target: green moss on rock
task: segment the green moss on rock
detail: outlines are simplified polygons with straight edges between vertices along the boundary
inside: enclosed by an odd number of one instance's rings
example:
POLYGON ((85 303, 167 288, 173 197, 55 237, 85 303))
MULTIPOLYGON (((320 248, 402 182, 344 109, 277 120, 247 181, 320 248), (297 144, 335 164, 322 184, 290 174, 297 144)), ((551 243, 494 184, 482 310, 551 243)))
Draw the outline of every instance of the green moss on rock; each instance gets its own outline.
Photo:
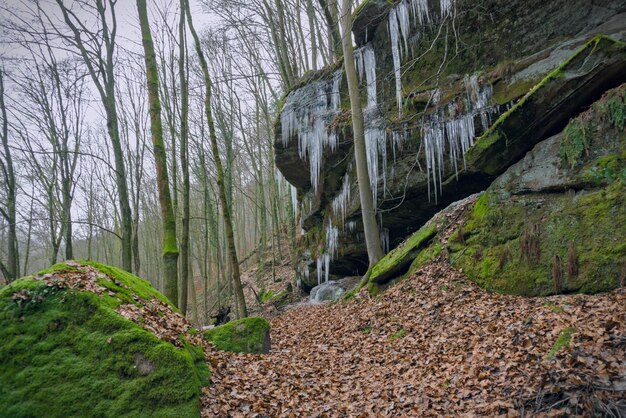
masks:
MULTIPOLYGON (((608 77, 615 72, 621 72, 614 68, 623 67, 623 61, 626 50, 626 44, 598 34, 544 78, 510 109, 499 117, 496 121, 476 142, 466 155, 468 164, 475 169, 491 175, 499 175, 514 161, 520 157, 542 139, 545 132, 561 123, 561 119, 565 118, 565 123, 569 119, 568 112, 575 114, 581 106, 590 104, 585 102, 593 97, 593 88, 581 93, 577 87, 596 76, 594 72, 588 70, 584 63, 593 61, 599 66, 604 66, 608 77), (575 100, 582 102, 568 111, 565 107, 555 114, 553 103, 557 100, 571 102, 575 100)), ((584 136, 572 131, 572 148, 568 154, 568 158, 575 158, 583 145, 584 136)), ((620 119, 621 109, 614 110, 615 118, 620 119)))
POLYGON ((486 289, 503 293, 532 296, 566 292, 596 293, 610 290, 618 285, 621 266, 626 257, 622 237, 626 235, 626 197, 623 184, 618 182, 604 189, 572 196, 567 194, 549 195, 514 196, 494 204, 480 220, 471 215, 467 223, 473 227, 468 231, 466 244, 460 248, 451 246, 451 261, 455 267, 462 268, 465 274, 486 289), (555 283, 552 260, 555 255, 563 262, 563 284, 555 283), (568 251, 574 242, 576 259, 570 259, 568 251), (497 216, 488 216, 494 212, 499 212, 497 216), (528 231, 536 231, 534 238, 528 231), (537 249, 535 253, 532 249, 533 244, 537 249), (577 272, 571 275, 568 271, 577 272))
POLYGON ((424 248, 432 237, 437 234, 437 228, 431 224, 427 224, 416 232, 403 243, 390 252, 373 267, 370 276, 370 282, 381 283, 387 281, 391 278, 403 274, 414 259, 420 249, 424 248))
MULTIPOLYGON (((208 384, 208 369, 201 349, 183 341, 183 349, 164 341, 118 314, 114 309, 132 294, 147 300, 154 298, 165 299, 145 281, 115 268, 95 263, 89 263, 110 277, 97 281, 101 285, 108 281, 117 286, 101 295, 60 286, 50 286, 34 277, 23 278, 0 290, 0 403, 3 416, 20 417, 44 416, 51 417, 84 416, 123 417, 188 417, 199 416, 201 387, 208 384)), ((76 271, 77 267, 59 263, 43 273, 76 271)))
POLYGON ((251 317, 229 322, 225 325, 219 326, 209 330, 204 333, 204 338, 212 342, 218 350, 242 353, 267 353, 271 349, 269 332, 270 326, 266 319, 259 317, 251 317))

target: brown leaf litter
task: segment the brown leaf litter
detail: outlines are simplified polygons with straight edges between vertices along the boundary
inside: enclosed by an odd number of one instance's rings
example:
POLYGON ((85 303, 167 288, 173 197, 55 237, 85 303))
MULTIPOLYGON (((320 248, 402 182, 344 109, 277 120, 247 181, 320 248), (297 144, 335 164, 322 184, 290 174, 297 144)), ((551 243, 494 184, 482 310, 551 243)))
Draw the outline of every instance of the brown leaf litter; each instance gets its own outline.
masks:
POLYGON ((238 354, 219 352, 211 353, 213 368, 212 385, 204 390, 203 417, 387 417, 448 416, 560 416, 623 415, 626 405, 626 288, 599 295, 575 295, 529 298, 488 293, 469 281, 442 258, 375 298, 362 291, 352 302, 300 307, 289 310, 272 320, 272 352, 267 355, 238 354), (549 358, 549 354, 564 331, 572 330, 571 342, 549 358))

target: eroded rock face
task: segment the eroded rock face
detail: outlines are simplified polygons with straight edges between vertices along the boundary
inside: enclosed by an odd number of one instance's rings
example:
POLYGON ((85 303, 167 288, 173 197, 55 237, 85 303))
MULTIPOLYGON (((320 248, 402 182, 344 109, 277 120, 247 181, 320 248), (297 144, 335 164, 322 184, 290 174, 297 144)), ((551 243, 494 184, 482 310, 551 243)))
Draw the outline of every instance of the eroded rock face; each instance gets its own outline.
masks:
MULTIPOLYGON (((541 141, 556 133, 607 90, 626 80, 626 58, 623 45, 615 40, 623 39, 626 28, 626 1, 603 0, 566 2, 514 1, 505 3, 485 0, 479 5, 462 0, 455 3, 457 14, 454 28, 439 8, 440 2, 429 2, 429 18, 419 25, 414 14, 406 42, 402 33, 390 37, 389 22, 391 3, 370 0, 357 13, 354 30, 358 45, 368 44, 361 52, 363 103, 371 104, 365 111, 370 157, 377 167, 369 172, 376 176, 377 202, 382 221, 382 236, 392 249, 448 204, 482 190, 541 141), (439 26, 457 34, 458 39, 437 37, 439 26), (368 48, 373 51, 375 75, 368 72, 372 58, 363 51, 368 48), (395 54, 400 54, 401 72, 396 71, 395 54), (398 99, 404 105, 398 112, 398 99), (599 33, 610 36, 592 38, 599 33)), ((298 151, 300 133, 318 127, 309 113, 301 131, 293 130, 285 137, 281 128, 284 118, 277 124, 276 163, 287 179, 298 188, 303 229, 307 232, 300 243, 302 280, 306 289, 317 283, 317 265, 325 270, 324 256, 331 256, 329 275, 363 274, 367 268, 366 250, 363 242, 356 174, 352 160, 352 137, 345 79, 340 81, 338 98, 334 93, 337 67, 309 76, 310 82, 287 96, 285 108, 303 99, 303 94, 323 97, 320 115, 330 121, 320 130, 322 138, 332 137, 335 145, 320 146, 318 184, 311 184, 311 156, 298 151), (328 241, 336 229, 337 240, 328 241), (336 112, 329 117, 328 108, 336 112)))
POLYGON ((541 142, 494 181, 488 189, 473 202, 461 201, 437 215, 403 244, 390 253, 373 268, 370 283, 383 284, 404 274, 410 274, 423 265, 445 255, 444 259, 483 287, 491 291, 529 296, 576 292, 594 293, 607 291, 626 284, 626 248, 623 237, 626 233, 626 89, 624 85, 609 91, 588 110, 570 121, 563 131, 541 142))
POLYGON ((520 161, 512 166, 493 183, 477 203, 463 226, 464 243, 457 241, 450 246, 450 258, 455 266, 462 269, 469 277, 486 288, 500 292, 526 295, 530 296, 574 292, 593 293, 607 291, 624 284, 626 276, 626 251, 623 238, 626 234, 626 134, 624 130, 626 113, 626 84, 606 94, 587 111, 571 121, 563 131, 539 144, 520 161))

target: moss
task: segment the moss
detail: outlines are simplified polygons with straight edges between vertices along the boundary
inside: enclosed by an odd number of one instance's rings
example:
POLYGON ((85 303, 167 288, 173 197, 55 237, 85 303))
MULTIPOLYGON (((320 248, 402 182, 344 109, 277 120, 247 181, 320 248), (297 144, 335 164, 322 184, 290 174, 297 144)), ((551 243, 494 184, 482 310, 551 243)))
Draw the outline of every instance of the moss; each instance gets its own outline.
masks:
POLYGON ((560 314, 564 312, 565 311, 563 307, 554 303, 555 302, 548 302, 543 305, 547 308, 547 309, 554 313, 560 314))
MULTIPOLYGON (((161 340, 139 326, 117 314, 104 297, 93 293, 53 287, 53 291, 41 281, 25 277, 0 290, 0 372, 0 403, 6 416, 17 417, 45 416, 52 417, 80 416, 175 417, 199 416, 201 387, 208 383, 208 369, 201 349, 186 343, 183 350, 161 340), (21 290, 28 291, 33 298, 30 303, 18 304, 12 295, 21 290)), ((140 281, 136 294, 158 294, 146 282, 140 281)), ((70 266, 57 264, 46 272, 61 271, 70 266)), ((124 282, 128 292, 134 291, 132 279, 124 282)))
POLYGON ((242 353, 263 353, 269 351, 269 324, 266 319, 258 317, 250 317, 232 321, 224 325, 216 327, 204 333, 204 338, 212 342, 219 350, 242 353))
POLYGON ((626 152, 619 154, 611 154, 599 158, 584 167, 582 175, 582 179, 587 183, 598 185, 607 184, 611 184, 617 181, 621 181, 622 183, 626 183, 626 152))
POLYGON ((395 272, 403 273, 401 270, 405 269, 413 259, 419 250, 424 247, 431 238, 438 232, 434 225, 425 225, 399 246, 390 252, 373 267, 370 277, 370 282, 381 282, 389 279, 395 272))
POLYGON ((271 290, 267 291, 266 289, 262 289, 259 296, 261 300, 262 303, 266 303, 270 301, 276 294, 275 292, 271 290))
POLYGON ((402 338, 406 335, 406 332, 403 328, 399 330, 391 335, 390 338, 391 341, 395 341, 402 338))
POLYGON ((573 327, 568 327, 563 329, 549 352, 547 356, 548 359, 552 359, 559 351, 570 346, 572 334, 577 330, 573 327))
POLYGON ((373 297, 380 295, 381 291, 381 287, 376 283, 368 280, 367 285, 368 293, 373 297))
POLYGON ((406 275, 405 276, 407 277, 411 275, 420 268, 425 265, 433 261, 440 255, 444 248, 440 243, 433 243, 419 253, 412 263, 406 275))
POLYGON ((579 275, 565 278, 563 292, 597 293, 617 287, 620 268, 626 255, 622 240, 616 237, 626 236, 626 195, 622 182, 616 182, 605 188, 591 192, 582 193, 574 198, 566 194, 546 196, 516 196, 490 205, 481 205, 489 199, 496 199, 491 192, 486 193, 487 197, 479 199, 475 209, 463 228, 468 231, 466 244, 461 246, 450 246, 450 259, 455 267, 462 268, 468 277, 486 289, 504 293, 524 295, 549 295, 555 292, 550 260, 556 255, 566 260, 569 245, 572 241, 583 244, 578 247, 579 275), (534 225, 540 225, 538 237, 539 255, 538 259, 530 261, 523 256, 522 234, 534 225))
POLYGON ((496 104, 505 105, 518 98, 527 94, 540 80, 534 79, 526 79, 510 85, 506 85, 505 83, 497 83, 494 87, 493 96, 493 100, 496 104))
POLYGON ((626 44, 612 39, 604 35, 598 35, 589 41, 544 78, 513 106, 499 117, 496 121, 475 143, 466 154, 467 161, 470 165, 490 174, 498 174, 502 162, 497 157, 503 147, 512 148, 516 139, 508 137, 513 134, 512 129, 519 129, 520 122, 533 117, 532 104, 546 88, 552 86, 553 82, 562 79, 564 73, 570 65, 594 54, 598 51, 603 51, 607 53, 620 53, 626 50, 626 44))
POLYGON ((560 144, 559 154, 562 160, 568 164, 573 168, 588 149, 589 145, 589 139, 583 122, 579 119, 574 119, 568 124, 564 130, 564 137, 560 144))
POLYGON ((371 334, 373 327, 371 325, 367 325, 369 326, 364 327, 361 331, 365 334, 371 334))

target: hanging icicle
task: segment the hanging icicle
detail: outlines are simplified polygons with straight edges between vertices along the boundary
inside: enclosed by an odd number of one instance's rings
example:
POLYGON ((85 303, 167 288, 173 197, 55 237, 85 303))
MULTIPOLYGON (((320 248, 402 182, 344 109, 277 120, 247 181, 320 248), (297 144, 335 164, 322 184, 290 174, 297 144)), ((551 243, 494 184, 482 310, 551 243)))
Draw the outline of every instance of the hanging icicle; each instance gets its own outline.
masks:
POLYGON ((332 151, 336 150, 338 142, 338 137, 337 133, 329 129, 329 125, 339 112, 340 108, 340 84, 343 70, 337 70, 330 81, 314 81, 299 89, 292 91, 287 97, 284 108, 281 113, 281 122, 282 128, 281 137, 283 146, 287 146, 291 137, 297 134, 299 157, 304 160, 308 160, 310 167, 310 181, 314 192, 318 188, 324 148, 328 148, 332 151))
POLYGON ((376 68, 376 59, 374 50, 370 42, 354 52, 356 66, 360 81, 362 81, 365 75, 367 98, 367 105, 366 110, 376 108, 377 102, 376 68))
POLYGON ((347 214, 349 207, 351 195, 351 188, 349 172, 351 171, 349 167, 344 177, 342 182, 342 186, 339 192, 335 197, 332 202, 333 215, 338 218, 340 225, 344 225, 347 214))
POLYGON ((458 160, 463 159, 463 168, 466 169, 465 154, 473 144, 476 131, 474 121, 476 117, 480 117, 483 129, 487 129, 491 123, 491 117, 499 111, 499 106, 490 106, 493 89, 491 85, 480 86, 476 76, 466 76, 464 80, 467 93, 466 113, 460 114, 459 109, 456 103, 451 103, 446 109, 440 108, 423 124, 422 133, 425 155, 429 197, 434 196, 436 203, 438 194, 442 193, 442 183, 444 175, 444 155, 447 148, 451 165, 458 177, 458 160), (447 113, 447 118, 443 113, 447 113))

